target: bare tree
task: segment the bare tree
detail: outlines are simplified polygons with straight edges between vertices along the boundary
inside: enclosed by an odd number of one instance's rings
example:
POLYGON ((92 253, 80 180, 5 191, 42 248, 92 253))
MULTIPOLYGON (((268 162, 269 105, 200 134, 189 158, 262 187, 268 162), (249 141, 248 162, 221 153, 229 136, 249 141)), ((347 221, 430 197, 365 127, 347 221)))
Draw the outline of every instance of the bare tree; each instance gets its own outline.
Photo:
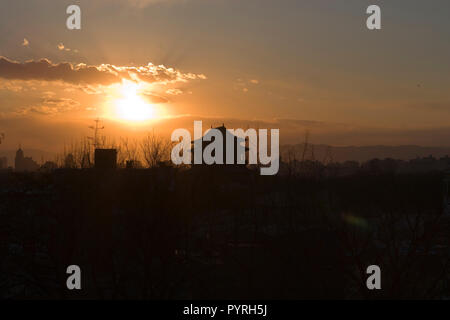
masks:
POLYGON ((139 144, 137 140, 136 139, 122 138, 121 139, 121 148, 124 155, 127 159, 128 160, 139 160, 140 156, 139 144))
POLYGON ((92 167, 93 162, 92 145, 91 141, 83 136, 79 141, 71 142, 66 151, 66 146, 62 156, 60 160, 62 166, 67 167, 68 163, 65 163, 69 156, 70 160, 71 158, 70 165, 71 168, 88 168, 92 167))
POLYGON ((148 167, 154 167, 159 165, 163 161, 167 161, 170 157, 170 153, 172 142, 168 139, 161 137, 153 132, 148 134, 142 141, 140 146, 141 146, 142 155, 145 162, 148 167))
POLYGON ((303 161, 301 162, 305 161, 306 154, 308 149, 309 139, 309 131, 307 130, 306 129, 304 141, 304 145, 302 155, 301 161, 303 161))

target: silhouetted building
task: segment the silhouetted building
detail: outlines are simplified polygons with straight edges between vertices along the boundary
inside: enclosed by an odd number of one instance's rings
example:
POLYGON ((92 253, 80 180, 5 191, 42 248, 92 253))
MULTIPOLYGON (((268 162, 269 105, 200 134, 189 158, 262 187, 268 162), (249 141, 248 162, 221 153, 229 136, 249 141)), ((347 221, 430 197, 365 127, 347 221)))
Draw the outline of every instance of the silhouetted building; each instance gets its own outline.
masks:
POLYGON ((115 149, 95 149, 95 168, 98 169, 115 169, 117 165, 117 150, 115 149))
POLYGON ((0 169, 7 169, 7 158, 5 157, 0 157, 0 169))
MULTIPOLYGON (((222 134, 223 143, 222 146, 222 163, 226 164, 227 151, 226 145, 227 141, 233 141, 233 148, 234 152, 233 164, 225 165, 228 167, 234 166, 235 167, 245 167, 248 162, 245 158, 243 164, 238 164, 238 158, 240 155, 238 153, 238 143, 244 146, 245 150, 243 155, 240 156, 245 157, 246 153, 249 149, 246 145, 246 139, 233 135, 223 124, 221 127, 213 128, 219 130, 222 134)), ((209 130, 202 138, 202 145, 201 149, 202 155, 206 147, 214 141, 213 137, 209 130), (206 138, 211 141, 205 141, 205 137, 206 138)), ((195 165, 194 161, 195 157, 195 144, 197 140, 193 140, 192 143, 191 153, 192 157, 192 164, 195 165)), ((211 156, 215 156, 214 151, 211 156)), ((201 164, 205 165, 204 160, 201 164)), ((222 165, 220 164, 214 164, 217 165, 222 165)))
POLYGON ((30 157, 25 157, 24 154, 23 149, 19 148, 16 153, 15 162, 15 171, 22 172, 27 171, 32 172, 30 171, 35 171, 39 169, 39 165, 30 157))

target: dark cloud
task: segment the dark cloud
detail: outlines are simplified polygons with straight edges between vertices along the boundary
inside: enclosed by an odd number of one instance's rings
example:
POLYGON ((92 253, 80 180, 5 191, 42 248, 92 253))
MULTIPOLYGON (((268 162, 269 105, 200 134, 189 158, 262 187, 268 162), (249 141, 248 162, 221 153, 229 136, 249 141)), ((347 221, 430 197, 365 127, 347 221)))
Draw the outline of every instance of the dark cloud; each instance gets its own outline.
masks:
POLYGON ((43 98, 41 104, 33 105, 19 109, 15 114, 20 115, 36 114, 39 115, 55 115, 59 114, 78 110, 80 106, 80 102, 69 98, 43 98))
POLYGON ((31 80, 54 81, 60 81, 71 84, 80 85, 110 85, 115 83, 119 83, 124 79, 138 81, 143 81, 149 83, 160 83, 183 82, 198 79, 205 79, 206 77, 201 74, 183 73, 172 68, 167 68, 163 65, 157 66, 150 63, 144 66, 132 67, 115 66, 110 64, 104 64, 97 66, 89 66, 85 64, 74 65, 70 63, 66 62, 54 64, 47 59, 43 59, 36 61, 17 62, 0 56, 0 77, 9 80, 31 80))
POLYGON ((52 64, 48 59, 42 59, 38 61, 29 61, 22 63, 10 60, 4 57, 0 57, 0 77, 11 80, 33 80, 56 81, 61 81, 73 84, 94 84, 107 85, 118 82, 121 80, 118 76, 108 71, 101 70, 93 66, 80 65, 75 67, 69 63, 52 64))

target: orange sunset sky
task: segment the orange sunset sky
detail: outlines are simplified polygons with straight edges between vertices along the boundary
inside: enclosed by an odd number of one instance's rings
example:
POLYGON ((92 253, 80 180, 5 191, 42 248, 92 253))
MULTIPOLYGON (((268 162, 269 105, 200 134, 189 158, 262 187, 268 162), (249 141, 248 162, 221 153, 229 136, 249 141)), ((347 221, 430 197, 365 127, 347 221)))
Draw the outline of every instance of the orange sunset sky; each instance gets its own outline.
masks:
POLYGON ((381 1, 349 0, 317 1, 289 0, 91 0, 87 1, 1 0, 0 5, 0 130, 6 137, 0 149, 31 148, 57 152, 66 142, 89 134, 93 119, 101 118, 105 126, 104 136, 136 136, 152 130, 167 136, 175 128, 192 128, 194 120, 204 120, 204 129, 224 123, 229 127, 279 128, 281 143, 302 143, 305 130, 309 130, 311 142, 335 145, 399 145, 450 146, 450 21, 448 17, 450 2, 442 0, 424 1, 415 0, 381 1), (366 7, 376 3, 382 8, 382 31, 369 31, 366 27, 366 7), (78 4, 82 11, 82 30, 68 30, 66 9, 69 4, 78 4))

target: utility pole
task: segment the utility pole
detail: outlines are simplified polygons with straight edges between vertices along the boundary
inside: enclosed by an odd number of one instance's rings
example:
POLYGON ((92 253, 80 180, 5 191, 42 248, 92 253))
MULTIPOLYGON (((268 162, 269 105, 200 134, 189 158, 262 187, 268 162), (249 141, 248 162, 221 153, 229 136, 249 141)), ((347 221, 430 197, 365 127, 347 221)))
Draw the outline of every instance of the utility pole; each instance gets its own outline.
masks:
POLYGON ((94 130, 94 136, 92 137, 87 137, 92 140, 93 140, 93 144, 95 149, 98 148, 99 145, 98 140, 98 131, 104 129, 104 126, 99 127, 99 122, 102 121, 98 118, 94 120, 95 122, 95 126, 89 126, 90 129, 94 130))

